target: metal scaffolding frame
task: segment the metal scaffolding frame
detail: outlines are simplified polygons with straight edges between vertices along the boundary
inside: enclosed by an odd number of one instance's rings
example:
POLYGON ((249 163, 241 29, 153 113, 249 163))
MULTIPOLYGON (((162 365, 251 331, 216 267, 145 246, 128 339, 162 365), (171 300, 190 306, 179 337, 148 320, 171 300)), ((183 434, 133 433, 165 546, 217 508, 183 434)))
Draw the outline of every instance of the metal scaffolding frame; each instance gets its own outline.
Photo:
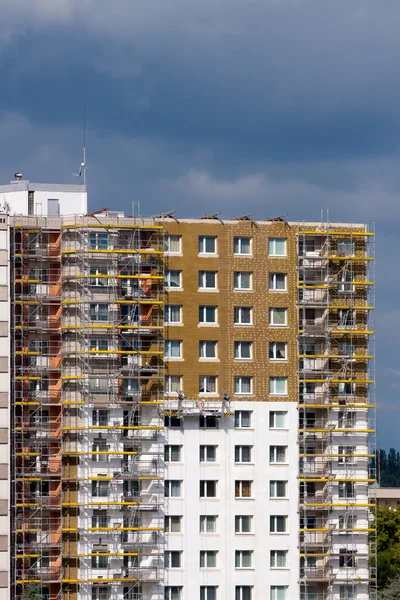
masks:
POLYGON ((96 217, 65 217, 61 219, 26 217, 15 219, 12 229, 12 319, 14 328, 12 426, 15 431, 13 471, 12 511, 15 536, 15 552, 13 558, 13 585, 16 599, 33 586, 39 586, 41 595, 49 600, 84 598, 123 598, 139 600, 149 594, 162 596, 163 566, 163 429, 164 425, 163 392, 164 291, 163 225, 137 218, 123 218, 113 214, 96 217))
POLYGON ((373 310, 374 306, 374 230, 361 225, 332 225, 327 221, 318 225, 298 224, 299 399, 300 501, 300 547, 301 557, 300 580, 302 600, 340 600, 355 597, 357 588, 369 598, 376 599, 376 532, 373 518, 374 506, 368 498, 368 487, 375 479, 374 463, 375 451, 375 386, 373 310))

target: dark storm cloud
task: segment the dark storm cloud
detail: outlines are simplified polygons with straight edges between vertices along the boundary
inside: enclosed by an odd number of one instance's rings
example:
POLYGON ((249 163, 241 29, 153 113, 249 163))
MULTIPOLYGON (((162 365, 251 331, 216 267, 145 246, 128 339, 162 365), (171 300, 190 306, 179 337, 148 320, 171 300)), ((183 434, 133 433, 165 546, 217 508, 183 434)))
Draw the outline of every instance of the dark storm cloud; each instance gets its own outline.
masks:
POLYGON ((192 216, 221 209, 226 217, 254 211, 257 218, 288 213, 291 219, 319 220, 321 209, 329 207, 331 220, 377 220, 378 243, 378 386, 381 404, 380 423, 382 445, 397 444, 397 425, 393 419, 399 387, 400 314, 398 310, 400 279, 398 272, 398 229, 400 225, 399 124, 400 111, 398 67, 400 52, 400 5, 398 0, 331 0, 113 0, 1 0, 0 5, 0 138, 2 142, 0 181, 6 181, 19 169, 31 180, 72 182, 81 157, 83 103, 87 104, 88 122, 89 197, 91 210, 105 206, 120 207, 130 213, 133 201, 140 202, 143 215, 176 208, 179 215, 192 216))

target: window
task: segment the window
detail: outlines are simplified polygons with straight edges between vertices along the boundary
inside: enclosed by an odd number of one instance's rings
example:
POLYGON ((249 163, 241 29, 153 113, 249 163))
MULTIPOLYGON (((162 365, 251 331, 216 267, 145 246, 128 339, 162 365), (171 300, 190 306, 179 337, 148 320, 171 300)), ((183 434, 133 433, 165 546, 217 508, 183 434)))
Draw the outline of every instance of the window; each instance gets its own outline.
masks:
POLYGON ((216 497, 217 495, 217 481, 215 480, 201 480, 200 483, 200 498, 209 498, 216 497))
POLYGON ((252 566, 252 551, 244 550, 236 550, 235 553, 235 568, 238 569, 251 568, 252 566))
POLYGON ((104 554, 96 554, 91 557, 91 563, 92 569, 107 569, 108 567, 108 556, 104 554))
POLYGON ((235 341, 234 344, 234 356, 235 360, 252 360, 252 342, 248 341, 235 341))
POLYGON ((279 257, 286 256, 286 242, 287 242, 286 238, 269 238, 268 243, 268 252, 270 257, 273 256, 277 256, 279 257))
POLYGON ((215 306, 199 306, 199 323, 202 324, 216 324, 217 322, 217 307, 215 306))
POLYGON ((164 345, 164 359, 178 359, 182 357, 182 340, 165 340, 164 345))
POLYGON ((287 377, 270 377, 269 382, 269 390, 271 395, 287 395, 287 377))
POLYGON ((178 480, 165 480, 165 497, 181 497, 181 492, 182 482, 178 480))
POLYGON ((169 550, 164 552, 164 564, 165 568, 169 569, 174 568, 181 568, 181 552, 179 551, 173 551, 169 550))
POLYGON ((166 270, 165 272, 164 279, 164 283, 167 288, 181 288, 182 272, 183 271, 177 270, 166 270))
POLYGON ((98 440, 94 439, 92 446, 92 462, 108 462, 109 457, 108 455, 109 447, 106 441, 102 439, 98 440))
MULTIPOLYGON (((109 588, 105 587, 94 586, 92 587, 91 596, 91 600, 109 600, 110 596, 110 592, 109 588)), ((43 593, 43 597, 45 598, 49 597, 44 594, 43 593)))
POLYGON ((200 359, 216 359, 217 357, 217 341, 200 341, 199 344, 199 355, 200 359))
POLYGON ((199 271, 198 276, 198 285, 199 289, 216 289, 217 275, 217 271, 199 271))
POLYGON ((235 376, 234 381, 234 386, 235 394, 240 395, 245 395, 252 394, 252 377, 248 376, 235 376))
POLYGON ((181 254, 181 247, 182 237, 179 235, 168 235, 164 237, 164 252, 167 254, 181 254))
POLYGON ((339 292, 350 293, 354 292, 355 288, 353 284, 354 278, 353 279, 353 274, 348 272, 343 272, 338 275, 338 284, 337 288, 339 292))
POLYGON ((355 446, 339 446, 338 448, 338 452, 339 456, 338 461, 339 464, 354 464, 355 461, 354 456, 356 448, 355 446))
POLYGON ((356 390, 355 387, 355 383, 353 382, 339 382, 338 385, 338 393, 340 396, 353 395, 354 395, 356 390))
POLYGON ((339 590, 339 600, 356 600, 357 595, 356 594, 356 586, 354 585, 340 585, 339 590))
POLYGON ((339 498, 344 499, 348 499, 355 498, 355 486, 353 482, 344 481, 346 482, 341 481, 343 482, 339 482, 339 498))
POLYGON ((248 237, 234 237, 234 254, 239 255, 243 255, 248 256, 252 254, 252 238, 248 237))
POLYGON ((342 568, 355 568, 356 566, 356 552, 354 551, 343 548, 342 547, 339 551, 339 567, 342 568))
POLYGON ((287 461, 287 446, 278 446, 272 445, 274 446, 270 446, 270 464, 286 463, 287 461))
MULTIPOLYGON (((107 351, 108 349, 108 340, 102 339, 92 339, 90 340, 89 341, 89 351, 94 353, 98 352, 107 351)), ((42 350, 42 354, 46 354, 43 352, 42 350)))
POLYGON ((216 568, 217 566, 217 551, 213 550, 208 550, 206 551, 200 551, 200 568, 216 568))
POLYGON ((109 249, 109 235, 106 233, 89 233, 89 249, 94 250, 105 250, 109 249))
POLYGON ((201 515, 200 518, 200 533, 216 533, 217 529, 217 516, 213 515, 201 515))
POLYGON ((287 600, 288 598, 288 586, 275 586, 275 585, 270 587, 270 600, 287 600))
POLYGON ((182 526, 182 516, 168 515, 170 516, 165 516, 164 521, 164 531, 169 534, 172 533, 181 533, 182 526))
POLYGON ((250 428, 251 426, 251 417, 252 411, 244 410, 240 410, 242 411, 235 411, 234 420, 235 428, 250 428))
POLYGON ((217 391, 217 377, 215 376, 210 376, 202 375, 200 376, 199 377, 199 393, 202 394, 215 394, 217 391))
POLYGON ((234 324, 237 325, 251 325, 252 323, 252 307, 234 307, 234 324))
POLYGON ((235 589, 235 600, 252 600, 252 588, 253 587, 244 585, 245 586, 236 586, 235 589))
POLYGON ((102 275, 106 275, 108 272, 107 266, 101 266, 103 267, 97 266, 99 267, 91 267, 89 271, 89 278, 90 286, 99 287, 108 287, 108 277, 102 277, 102 275))
POLYGON ((205 428, 214 429, 218 427, 218 422, 217 417, 210 415, 200 415, 199 422, 199 427, 201 428, 205 428))
POLYGON ((239 272, 234 272, 234 290, 252 290, 252 272, 244 271, 239 272))
POLYGON ((102 303, 98 303, 94 304, 90 304, 90 320, 93 321, 107 321, 108 319, 108 304, 102 303))
POLYGON ((174 428, 180 428, 182 423, 181 422, 181 418, 174 416, 169 416, 167 414, 164 418, 164 423, 165 427, 174 428))
POLYGON ((165 586, 164 589, 164 600, 181 600, 181 595, 182 587, 180 586, 165 586))
POLYGON ((338 255, 343 256, 354 256, 355 250, 355 246, 354 242, 346 239, 338 239, 337 242, 337 249, 338 255))
POLYGON ((200 448, 200 463, 207 462, 216 462, 217 450, 217 446, 215 445, 201 445, 200 448))
POLYGON ((165 376, 165 393, 168 394, 176 393, 182 390, 182 376, 178 375, 169 375, 165 376))
POLYGON ((250 533, 251 533, 252 529, 252 518, 254 517, 247 515, 239 515, 235 516, 235 533, 239 534, 250 533))
POLYGON ((217 240, 216 236, 199 236, 198 241, 198 250, 199 254, 216 254, 216 244, 217 240))
POLYGON ((108 410, 106 409, 96 409, 92 410, 92 425, 97 426, 107 426, 108 424, 108 410))
POLYGON ((287 568, 287 559, 288 551, 286 550, 271 550, 270 555, 270 565, 271 569, 287 568))
POLYGON ((351 429, 355 428, 356 424, 356 412, 352 411, 339 411, 338 414, 338 427, 341 428, 347 429, 351 429))
POLYGON ((352 357, 355 353, 355 348, 354 344, 343 342, 345 343, 339 343, 338 352, 339 356, 347 356, 352 357))
POLYGON ((286 291, 286 281, 287 275, 283 273, 270 273, 269 276, 269 290, 272 291, 286 291))
POLYGON ((94 510, 92 514, 91 525, 92 529, 103 528, 107 528, 108 526, 109 521, 108 516, 106 511, 102 510, 94 510))
POLYGON ((270 342, 269 345, 269 356, 270 360, 276 361, 280 361, 287 360, 287 343, 283 342, 270 342))
POLYGON ((182 306, 178 305, 167 305, 165 306, 164 315, 164 319, 165 323, 169 324, 178 323, 182 323, 182 306))
POLYGON ((164 448, 164 458, 165 462, 181 462, 181 454, 182 446, 178 445, 165 445, 164 448))
POLYGON ((217 586, 200 586, 200 600, 217 600, 217 586))
POLYGON ((92 497, 107 497, 109 494, 109 481, 96 480, 92 482, 92 497))
POLYGON ((269 311, 269 324, 272 326, 286 326, 287 324, 287 309, 285 308, 270 308, 269 311))
POLYGON ((270 411, 269 416, 269 425, 270 429, 286 429, 287 427, 287 415, 288 415, 287 411, 270 411))
POLYGON ((356 528, 357 523, 357 516, 353 515, 344 514, 339 516, 339 529, 343 530, 356 528))
POLYGON ((287 516, 275 515, 277 516, 270 516, 270 532, 273 533, 287 533, 287 524, 288 520, 287 516))
POLYGON ((235 497, 238 498, 251 498, 252 496, 252 483, 254 482, 247 480, 236 480, 235 483, 235 497))
POLYGON ((235 463, 238 464, 247 463, 251 463, 251 461, 252 447, 248 445, 242 446, 243 445, 238 445, 236 446, 235 447, 235 463))
POLYGON ((354 310, 344 309, 339 309, 338 312, 338 326, 341 327, 353 327, 355 323, 355 312, 354 310))

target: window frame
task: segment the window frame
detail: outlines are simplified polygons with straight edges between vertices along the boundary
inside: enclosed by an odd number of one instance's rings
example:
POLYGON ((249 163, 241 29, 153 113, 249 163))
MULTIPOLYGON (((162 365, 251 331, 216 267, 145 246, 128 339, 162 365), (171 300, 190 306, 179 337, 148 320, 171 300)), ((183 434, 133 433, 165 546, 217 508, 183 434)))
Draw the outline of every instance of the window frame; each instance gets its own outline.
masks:
POLYGON ((175 360, 181 360, 182 358, 182 340, 169 339, 165 339, 164 342, 164 360, 174 361, 175 360), (179 350, 179 354, 176 356, 171 356, 171 352, 172 346, 173 344, 177 345, 177 346, 179 350))
POLYGON ((183 446, 178 444, 165 444, 164 447, 164 462, 173 463, 181 463, 182 461, 182 452, 183 446), (178 450, 178 459, 174 459, 174 451, 175 453, 177 448, 178 450))
POLYGON ((235 550, 235 570, 250 570, 254 568, 253 565, 254 550, 235 550), (249 563, 251 563, 247 566, 243 566, 243 559, 246 554, 247 556, 247 552, 249 557, 249 563))
POLYGON ((234 448, 234 464, 237 465, 249 464, 253 464, 253 447, 254 446, 245 444, 247 445, 239 444, 241 445, 235 445, 234 448), (249 460, 243 460, 243 448, 248 449, 249 454, 248 455, 249 460))
POLYGON ((218 236, 208 235, 198 235, 198 255, 203 257, 204 256, 217 256, 218 252, 217 240, 218 236), (207 241, 213 240, 213 251, 207 251, 207 241))
POLYGON ((288 558, 289 554, 288 550, 283 550, 280 549, 276 550, 270 550, 270 568, 271 570, 282 569, 287 569, 289 568, 288 563, 288 558), (279 562, 278 558, 279 556, 284 557, 284 565, 279 565, 278 567, 277 563, 279 562))
POLYGON ((269 342, 269 360, 272 362, 287 362, 288 360, 288 342, 274 341, 273 342, 269 342), (284 347, 284 356, 283 358, 277 357, 278 352, 280 352, 280 350, 278 350, 278 345, 280 345, 284 347), (273 355, 271 358, 271 354, 273 355))
POLYGON ((182 551, 178 550, 171 550, 169 549, 164 551, 164 568, 167 569, 174 569, 172 570, 178 569, 182 569, 182 551), (179 562, 178 566, 174 566, 173 563, 175 558, 178 557, 178 562, 179 562), (168 559, 166 558, 169 557, 168 559))
POLYGON ((252 415, 253 411, 249 410, 235 410, 234 413, 234 428, 237 429, 251 429, 252 427, 252 415), (248 413, 249 421, 249 425, 244 425, 242 424, 243 420, 243 413, 248 413), (239 422, 241 424, 236 424, 239 422))
POLYGON ((280 292, 278 293, 286 292, 288 291, 287 284, 287 273, 279 272, 271 272, 269 273, 268 282, 268 290, 274 292, 280 292), (283 277, 283 282, 284 286, 283 288, 279 287, 278 280, 281 277, 283 277))
POLYGON ((238 340, 234 341, 234 360, 239 361, 252 361, 253 359, 253 341, 247 341, 238 340), (246 345, 247 343, 249 351, 249 356, 247 357, 243 357, 242 354, 242 345, 246 345), (239 349, 239 352, 240 356, 237 356, 237 352, 239 349))
POLYGON ((253 533, 253 515, 236 515, 234 516, 235 522, 235 534, 242 535, 248 535, 253 533), (248 519, 249 526, 249 530, 247 531, 243 531, 243 519, 248 519), (240 524, 239 526, 237 525, 240 524))
POLYGON ((218 324, 218 306, 214 305, 199 305, 199 325, 204 326, 214 326, 218 324), (201 320, 200 316, 201 317, 203 318, 207 316, 207 309, 213 309, 214 315, 214 319, 213 321, 201 320))
POLYGON ((253 255, 253 238, 249 236, 234 236, 233 245, 233 252, 234 256, 239 256, 252 257, 253 255), (249 252, 241 252, 242 248, 243 240, 247 240, 249 244, 249 252))
POLYGON ((245 376, 237 375, 239 376, 234 376, 234 394, 237 395, 244 396, 248 396, 253 395, 253 376, 245 376), (245 380, 246 379, 250 380, 249 381, 249 391, 242 391, 243 385, 243 380, 245 380))
POLYGON ((235 480, 235 499, 254 499, 254 481, 252 480, 248 480, 238 479, 240 480, 235 480), (249 495, 243 495, 244 487, 248 487, 249 493, 249 495))
POLYGON ((286 515, 270 515, 270 523, 269 532, 272 534, 280 535, 284 535, 289 533, 288 528, 288 516, 286 515), (284 529, 281 531, 279 530, 278 525, 279 519, 282 519, 284 524, 284 529))
POLYGON ((286 307, 270 307, 269 310, 269 326, 272 327, 287 327, 288 325, 288 308, 286 307), (274 316, 275 312, 273 311, 285 311, 284 314, 285 315, 284 319, 284 323, 275 323, 274 320, 274 316))
POLYGON ((200 550, 199 559, 200 570, 209 569, 217 569, 218 567, 218 550, 213 550, 207 549, 205 550, 200 550), (215 560, 211 561, 215 563, 211 566, 207 564, 209 559, 210 558, 214 559, 215 560))
POLYGON ((182 305, 165 305, 164 310, 164 323, 169 326, 172 325, 181 325, 183 321, 182 320, 182 312, 183 308, 182 305), (175 321, 170 320, 170 319, 173 309, 179 309, 179 320, 175 321), (168 321, 166 318, 167 314, 169 316, 168 321))
POLYGON ((214 396, 218 395, 218 375, 199 375, 199 395, 204 396, 214 396), (211 391, 207 391, 210 387, 211 391))
POLYGON ((167 255, 181 255, 182 253, 182 235, 173 234, 169 234, 165 236, 164 237, 164 254, 167 255), (179 249, 180 250, 174 251, 176 250, 171 250, 171 238, 177 238, 173 241, 178 241, 179 249))
POLYGON ((235 306, 234 309, 234 326, 246 327, 247 326, 248 327, 253 325, 253 307, 251 306, 235 306), (248 323, 242 321, 243 313, 242 314, 243 309, 247 309, 249 310, 249 314, 250 320, 248 323), (237 316, 239 316, 240 314, 240 318, 241 319, 237 320, 237 316))
POLYGON ((214 361, 218 360, 218 340, 199 340, 199 360, 206 361, 214 361), (212 356, 207 356, 207 348, 211 347, 215 350, 212 356))
POLYGON ((218 515, 200 515, 199 520, 199 533, 202 534, 216 534, 218 531, 218 515), (213 530, 208 530, 208 520, 210 520, 210 523, 214 523, 214 527, 213 530))
POLYGON ((177 394, 179 391, 183 391, 183 386, 182 384, 183 380, 183 376, 181 375, 175 375, 167 374, 169 375, 165 375, 164 382, 164 394, 167 395, 177 394), (174 386, 170 384, 172 384, 173 378, 178 378, 179 380, 179 385, 177 390, 173 389, 174 386), (167 384, 168 381, 168 386, 167 384))
POLYGON ((198 290, 201 291, 205 290, 210 291, 218 291, 218 270, 198 270, 198 290), (208 274, 214 274, 214 285, 210 286, 206 285, 207 281, 208 274))
POLYGON ((218 445, 212 444, 201 444, 199 447, 199 463, 203 464, 204 463, 217 463, 218 445), (208 449, 210 449, 211 448, 215 449, 214 450, 214 457, 210 459, 208 455, 208 449))
POLYGON ((288 238, 278 237, 269 237, 268 240, 268 256, 271 257, 279 257, 277 258, 287 257, 287 246, 288 238), (284 253, 277 253, 276 250, 276 246, 278 241, 284 243, 284 253))
POLYGON ((276 430, 287 430, 288 428, 288 411, 274 410, 270 410, 269 413, 269 429, 276 430), (284 426, 281 427, 276 425, 276 418, 278 414, 284 417, 284 426))
POLYGON ((210 479, 200 479, 199 484, 199 498, 201 499, 218 498, 218 480, 210 479), (214 487, 214 491, 213 495, 209 494, 209 488, 211 488, 214 487))
POLYGON ((275 479, 269 481, 269 498, 272 499, 288 499, 288 480, 275 480, 275 479), (277 493, 279 488, 279 484, 283 484, 284 485, 284 489, 285 495, 282 496, 277 493), (274 491, 274 494, 272 495, 271 491, 274 491))
POLYGON ((288 377, 286 376, 270 376, 269 379, 269 395, 272 396, 287 396, 288 394, 288 377), (284 385, 284 391, 277 391, 277 385, 279 382, 284 385))
POLYGON ((174 534, 181 534, 182 532, 182 515, 165 515, 164 520, 164 530, 165 534, 169 535, 174 534), (174 522, 178 524, 179 524, 179 529, 175 531, 172 530, 173 524, 173 519, 177 519, 178 520, 174 522))
POLYGON ((269 446, 269 464, 272 465, 287 465, 288 463, 288 446, 286 445, 278 445, 274 444, 269 446), (283 448, 284 450, 284 459, 283 461, 277 460, 279 458, 279 454, 282 450, 283 448))
POLYGON ((182 290, 182 270, 174 269, 166 269, 164 273, 164 283, 165 289, 169 290, 174 291, 182 290), (171 273, 178 274, 179 281, 179 285, 175 286, 175 285, 171 286, 171 273))
POLYGON ((164 481, 164 496, 167 498, 182 498, 182 480, 172 479, 167 479, 165 480, 164 481), (172 492, 174 487, 178 490, 179 494, 177 495, 170 493, 172 492), (176 486, 172 484, 174 484, 179 484, 176 486))
POLYGON ((234 271, 234 280, 233 291, 246 292, 253 291, 253 272, 251 271, 234 271), (249 277, 249 287, 242 287, 242 281, 243 275, 248 275, 249 277))

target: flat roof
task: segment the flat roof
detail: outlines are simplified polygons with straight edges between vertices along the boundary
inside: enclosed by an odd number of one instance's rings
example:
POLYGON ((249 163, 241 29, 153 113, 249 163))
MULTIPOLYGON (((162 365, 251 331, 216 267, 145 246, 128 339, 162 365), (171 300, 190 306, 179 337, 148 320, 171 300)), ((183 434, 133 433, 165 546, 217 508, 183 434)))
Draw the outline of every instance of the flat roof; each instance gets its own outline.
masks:
POLYGON ((63 184, 41 183, 35 183, 25 180, 15 180, 6 185, 0 185, 0 193, 27 191, 57 192, 78 192, 82 193, 86 192, 86 185, 82 184, 63 184))

